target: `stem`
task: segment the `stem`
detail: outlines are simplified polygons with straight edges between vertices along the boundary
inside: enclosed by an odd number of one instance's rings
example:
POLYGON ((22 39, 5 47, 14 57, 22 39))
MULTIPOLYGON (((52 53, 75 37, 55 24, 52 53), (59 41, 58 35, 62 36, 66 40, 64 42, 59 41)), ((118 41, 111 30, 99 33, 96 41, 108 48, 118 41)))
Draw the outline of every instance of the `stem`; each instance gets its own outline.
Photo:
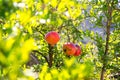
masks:
POLYGON ((106 31, 107 36, 106 37, 106 41, 105 50, 104 54, 102 58, 103 62, 103 64, 101 72, 100 80, 104 80, 104 74, 106 70, 105 67, 106 69, 107 60, 107 56, 109 48, 109 44, 110 32, 110 28, 112 17, 112 7, 111 7, 109 2, 107 0, 107 5, 108 9, 107 13, 108 17, 107 18, 106 31))
POLYGON ((51 69, 52 66, 53 56, 53 45, 52 47, 49 43, 48 47, 49 49, 49 56, 48 65, 51 69))

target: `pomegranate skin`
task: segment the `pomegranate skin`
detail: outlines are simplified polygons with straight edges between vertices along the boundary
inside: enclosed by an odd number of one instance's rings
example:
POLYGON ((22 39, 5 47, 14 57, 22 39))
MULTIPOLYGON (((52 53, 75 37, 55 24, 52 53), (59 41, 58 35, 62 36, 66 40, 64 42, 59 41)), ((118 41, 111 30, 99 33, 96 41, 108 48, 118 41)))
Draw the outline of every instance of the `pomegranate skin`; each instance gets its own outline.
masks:
POLYGON ((78 56, 82 53, 81 48, 79 45, 75 44, 76 48, 76 52, 75 52, 74 56, 78 56))
POLYGON ((65 54, 70 55, 74 55, 76 51, 76 48, 74 44, 70 42, 66 42, 68 43, 63 44, 63 50, 65 54))
POLYGON ((48 32, 45 36, 45 39, 48 44, 53 45, 57 44, 57 43, 60 39, 60 37, 58 33, 54 31, 52 31, 48 32))

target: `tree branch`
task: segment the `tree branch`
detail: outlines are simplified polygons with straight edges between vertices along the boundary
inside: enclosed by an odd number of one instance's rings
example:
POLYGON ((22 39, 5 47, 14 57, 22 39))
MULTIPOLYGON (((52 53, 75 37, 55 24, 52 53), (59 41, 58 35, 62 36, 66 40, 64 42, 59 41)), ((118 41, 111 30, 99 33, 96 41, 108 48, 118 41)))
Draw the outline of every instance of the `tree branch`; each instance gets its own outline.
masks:
MULTIPOLYGON (((101 75, 100 80, 104 80, 104 74, 106 70, 105 67, 106 69, 107 59, 106 61, 109 48, 109 42, 110 32, 110 28, 112 17, 112 7, 111 7, 109 2, 108 1, 108 0, 107 1, 107 5, 108 9, 107 14, 106 13, 107 18, 106 31, 107 36, 106 37, 106 42, 104 55, 102 56, 103 64, 101 72, 101 75)), ((112 6, 112 3, 111 4, 112 6)))
POLYGON ((52 66, 53 56, 53 52, 52 49, 53 51, 53 46, 52 46, 49 44, 48 43, 49 53, 48 65, 51 69, 52 66))

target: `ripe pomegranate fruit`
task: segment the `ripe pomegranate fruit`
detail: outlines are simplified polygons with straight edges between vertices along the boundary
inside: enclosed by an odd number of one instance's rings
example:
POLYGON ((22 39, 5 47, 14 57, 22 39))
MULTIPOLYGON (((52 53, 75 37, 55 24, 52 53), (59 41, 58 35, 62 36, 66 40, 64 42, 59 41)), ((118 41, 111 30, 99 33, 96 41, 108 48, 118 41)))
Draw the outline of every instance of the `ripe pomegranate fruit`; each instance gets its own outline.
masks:
POLYGON ((76 52, 75 52, 74 56, 79 56, 82 52, 81 51, 81 47, 79 45, 75 44, 76 48, 76 52))
POLYGON ((45 38, 46 42, 52 46, 54 46, 56 43, 57 45, 57 43, 60 39, 60 37, 58 33, 54 31, 52 31, 48 32, 45 36, 45 38))
POLYGON ((68 55, 74 55, 76 51, 76 47, 73 43, 69 42, 68 42, 64 44, 63 45, 63 49, 64 53, 66 53, 68 55))

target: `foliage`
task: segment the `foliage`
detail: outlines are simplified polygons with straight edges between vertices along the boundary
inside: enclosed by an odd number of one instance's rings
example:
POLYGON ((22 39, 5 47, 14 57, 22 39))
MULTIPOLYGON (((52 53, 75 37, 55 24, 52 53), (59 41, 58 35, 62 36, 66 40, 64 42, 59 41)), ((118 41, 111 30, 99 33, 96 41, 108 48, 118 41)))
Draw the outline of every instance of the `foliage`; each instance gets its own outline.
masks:
POLYGON ((36 77, 41 80, 96 80, 100 79, 100 75, 102 67, 106 62, 105 69, 105 74, 106 80, 109 80, 111 74, 113 77, 115 73, 119 73, 120 69, 119 70, 120 64, 120 33, 120 16, 118 4, 118 0, 0 0, 0 80, 22 80, 20 79, 30 80, 35 79, 35 77, 26 75, 24 71, 32 67, 34 68, 33 73, 38 72, 36 73, 40 76, 36 77), (71 42, 79 44, 82 48, 82 53, 79 57, 67 56, 63 53, 62 45, 66 42, 71 42), (45 34, 50 31, 57 31, 61 38, 59 42, 53 47, 52 47, 44 40, 45 34), (86 20, 88 20, 95 27, 101 28, 105 30, 105 33, 102 37, 100 34, 90 30, 85 29, 86 27, 90 28, 91 26, 87 25, 86 20), (108 42, 109 48, 106 56, 105 54, 107 38, 106 37, 108 33, 107 30, 108 25, 110 25, 110 28, 114 28, 114 31, 111 30, 108 42), (52 62, 52 66, 50 66, 50 53, 53 57, 52 62), (35 61, 32 65, 28 66, 30 61, 35 61), (85 43, 83 43, 85 38, 90 39, 85 43), (111 8, 112 13, 110 16, 109 12, 111 8))

